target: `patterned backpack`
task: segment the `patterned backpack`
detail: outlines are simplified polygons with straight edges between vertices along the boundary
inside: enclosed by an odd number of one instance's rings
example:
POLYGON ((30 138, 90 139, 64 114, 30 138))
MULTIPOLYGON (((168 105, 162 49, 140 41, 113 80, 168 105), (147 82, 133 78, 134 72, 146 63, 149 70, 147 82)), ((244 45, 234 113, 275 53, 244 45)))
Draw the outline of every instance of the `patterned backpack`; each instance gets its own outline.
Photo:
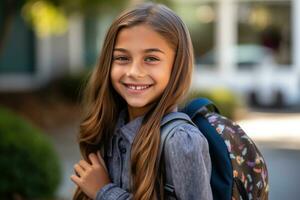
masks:
MULTIPOLYGON (((268 174, 266 164, 262 155, 254 143, 238 125, 220 114, 217 108, 210 100, 203 98, 193 100, 187 106, 180 111, 188 115, 182 114, 182 118, 175 114, 176 117, 163 126, 161 130, 161 146, 159 156, 160 159, 162 153, 164 144, 171 129, 179 125, 180 123, 187 122, 195 124, 204 135, 208 141, 212 165, 211 186, 214 200, 264 200, 268 199, 268 192, 269 188, 268 183, 268 174)), ((173 195, 176 199, 173 185, 165 184, 165 190, 167 193, 173 195)))

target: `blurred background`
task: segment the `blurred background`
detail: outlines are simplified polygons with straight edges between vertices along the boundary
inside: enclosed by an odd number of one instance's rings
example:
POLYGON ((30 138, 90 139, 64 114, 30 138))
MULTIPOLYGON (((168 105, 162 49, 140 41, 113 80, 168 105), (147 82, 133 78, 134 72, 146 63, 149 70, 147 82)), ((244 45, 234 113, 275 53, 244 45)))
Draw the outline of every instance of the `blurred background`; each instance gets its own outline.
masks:
MULTIPOLYGON (((57 199, 71 199, 75 186, 69 178, 73 171, 73 166, 80 158, 79 148, 76 142, 81 116, 81 93, 90 72, 96 64, 105 33, 112 20, 126 7, 144 1, 134 0, 20 0, 0 0, 0 170, 3 174, 0 178, 0 199, 44 198, 57 199)), ((194 46, 195 64, 192 86, 189 97, 202 96, 211 98, 226 116, 238 122, 241 126, 258 145, 267 161, 270 179, 270 200, 299 199, 300 176, 298 170, 300 163, 300 132, 298 126, 300 119, 300 33, 300 1, 296 0, 162 0, 157 2, 166 4, 180 16, 189 28, 194 46)))

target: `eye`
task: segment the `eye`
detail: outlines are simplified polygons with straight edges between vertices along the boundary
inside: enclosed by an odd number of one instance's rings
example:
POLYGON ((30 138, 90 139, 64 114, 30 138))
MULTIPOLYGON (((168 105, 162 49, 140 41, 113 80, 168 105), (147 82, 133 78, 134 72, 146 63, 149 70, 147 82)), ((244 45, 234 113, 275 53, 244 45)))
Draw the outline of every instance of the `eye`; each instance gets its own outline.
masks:
POLYGON ((114 56, 113 59, 113 61, 115 61, 119 63, 125 63, 129 62, 129 58, 126 56, 114 56))
POLYGON ((155 62, 159 61, 159 59, 155 57, 146 57, 144 60, 144 61, 149 62, 155 62))
POLYGON ((117 56, 112 58, 114 59, 112 60, 124 61, 128 60, 128 58, 124 56, 117 56))

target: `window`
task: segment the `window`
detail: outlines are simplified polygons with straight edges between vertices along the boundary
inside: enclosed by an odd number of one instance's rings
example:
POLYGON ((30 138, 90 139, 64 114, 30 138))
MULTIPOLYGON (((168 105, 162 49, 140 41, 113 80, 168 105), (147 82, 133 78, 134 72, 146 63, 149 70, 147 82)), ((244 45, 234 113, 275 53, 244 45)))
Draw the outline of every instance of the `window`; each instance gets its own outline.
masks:
POLYGON ((189 3, 179 4, 176 9, 176 11, 188 26, 190 32, 193 45, 194 49, 195 59, 196 64, 200 64, 200 66, 206 65, 211 66, 215 66, 216 62, 214 54, 215 38, 215 29, 217 13, 216 12, 216 3, 197 3, 191 2, 189 3))
POLYGON ((269 63, 275 64, 277 66, 290 66, 292 61, 291 46, 291 3, 290 1, 286 1, 282 2, 278 1, 274 2, 270 1, 266 2, 259 2, 244 2, 238 4, 238 22, 237 43, 238 41, 237 50, 237 64, 239 68, 248 68, 252 66, 269 63))

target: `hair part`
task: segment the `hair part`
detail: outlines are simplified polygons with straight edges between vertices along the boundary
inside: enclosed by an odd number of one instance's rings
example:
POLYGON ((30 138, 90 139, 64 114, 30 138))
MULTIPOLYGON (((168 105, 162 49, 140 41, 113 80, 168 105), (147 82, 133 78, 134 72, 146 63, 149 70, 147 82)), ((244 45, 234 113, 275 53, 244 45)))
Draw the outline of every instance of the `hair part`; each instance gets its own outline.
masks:
MULTIPOLYGON (((97 66, 94 70, 87 87, 85 96, 86 114, 80 126, 79 142, 81 153, 84 159, 88 160, 88 154, 101 148, 105 148, 106 141, 112 136, 119 112, 126 107, 126 103, 114 89, 111 82, 110 78, 113 50, 117 36, 121 29, 143 24, 148 25, 155 31, 160 34, 175 51, 175 57, 169 82, 160 99, 153 103, 152 107, 146 114, 143 120, 142 125, 134 140, 131 152, 131 189, 134 199, 143 200, 157 199, 159 194, 163 199, 163 189, 162 174, 159 173, 159 165, 157 158, 160 142, 160 124, 161 120, 165 114, 175 109, 178 104, 182 101, 190 86, 193 66, 193 49, 189 33, 183 21, 171 10, 165 6, 160 4, 146 3, 137 6, 122 13, 112 24, 107 32, 97 66)), ((89 199, 78 187, 73 199, 77 200, 82 199, 89 199)))

